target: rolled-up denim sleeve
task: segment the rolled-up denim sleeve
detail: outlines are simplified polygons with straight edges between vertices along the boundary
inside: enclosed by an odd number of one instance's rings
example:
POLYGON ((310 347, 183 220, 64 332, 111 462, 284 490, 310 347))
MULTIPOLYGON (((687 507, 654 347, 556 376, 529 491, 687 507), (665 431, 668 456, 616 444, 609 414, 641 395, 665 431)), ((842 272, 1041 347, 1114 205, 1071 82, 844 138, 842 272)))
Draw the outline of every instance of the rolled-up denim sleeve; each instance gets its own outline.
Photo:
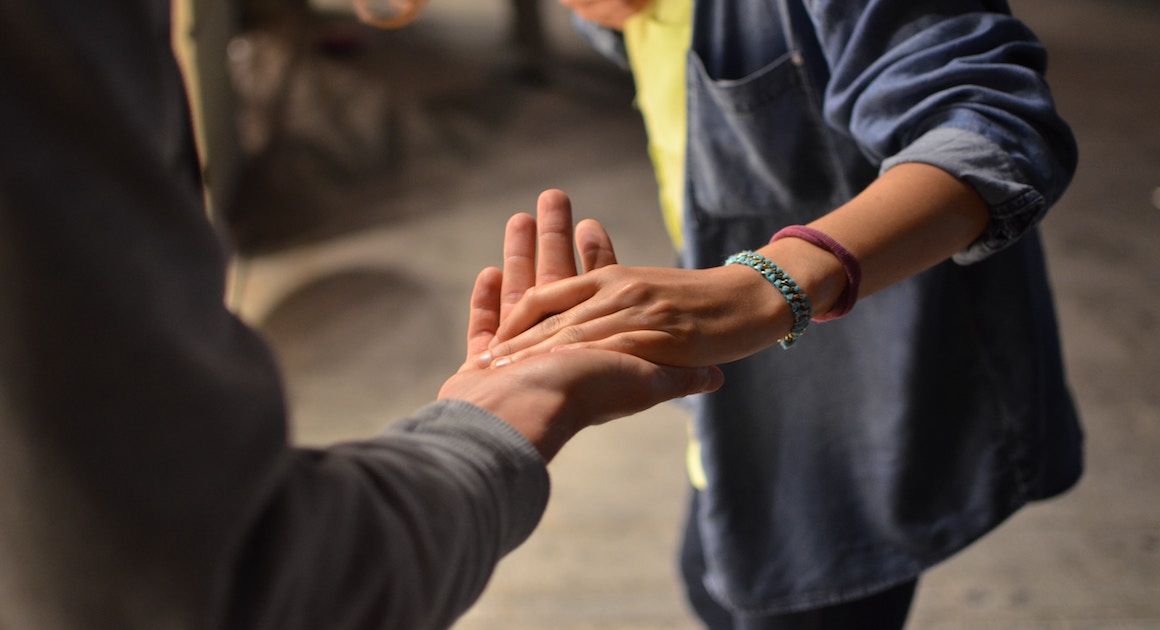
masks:
POLYGON ((1006 247, 1034 227, 1064 192, 1076 168, 1077 148, 1070 128, 1058 115, 1046 79, 1047 55, 1043 46, 1026 26, 1007 13, 1006 3, 972 0, 933 1, 871 0, 859 3, 807 1, 831 73, 823 95, 826 122, 851 134, 869 157, 885 170, 909 161, 936 165, 971 185, 988 204, 992 218, 984 234, 954 259, 962 264, 978 261, 1006 247))

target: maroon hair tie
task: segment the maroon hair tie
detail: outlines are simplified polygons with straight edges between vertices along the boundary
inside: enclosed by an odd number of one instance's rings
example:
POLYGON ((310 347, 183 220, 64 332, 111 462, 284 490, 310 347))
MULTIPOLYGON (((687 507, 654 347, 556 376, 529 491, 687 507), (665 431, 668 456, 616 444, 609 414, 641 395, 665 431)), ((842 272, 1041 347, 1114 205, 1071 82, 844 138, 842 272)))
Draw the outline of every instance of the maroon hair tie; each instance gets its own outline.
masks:
POLYGON ((830 236, 816 229, 807 226, 793 225, 781 229, 770 239, 770 243, 786 237, 798 238, 830 252, 841 262, 848 280, 846 288, 828 312, 811 318, 815 321, 822 322, 837 319, 849 313, 857 302, 862 273, 860 265, 856 257, 830 236))

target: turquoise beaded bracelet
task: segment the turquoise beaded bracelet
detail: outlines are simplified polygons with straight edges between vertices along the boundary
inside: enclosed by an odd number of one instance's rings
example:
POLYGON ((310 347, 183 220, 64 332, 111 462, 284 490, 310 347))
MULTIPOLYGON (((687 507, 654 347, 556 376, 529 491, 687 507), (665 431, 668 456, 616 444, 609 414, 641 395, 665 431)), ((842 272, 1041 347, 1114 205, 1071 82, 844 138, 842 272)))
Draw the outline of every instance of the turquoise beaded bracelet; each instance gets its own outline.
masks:
POLYGON ((725 261, 725 265, 742 264, 749 266, 761 273, 783 295, 791 309, 793 320, 791 331, 778 341, 782 348, 789 349, 804 332, 810 321, 811 313, 811 307, 806 295, 790 276, 769 259, 753 251, 746 250, 731 256, 725 261))

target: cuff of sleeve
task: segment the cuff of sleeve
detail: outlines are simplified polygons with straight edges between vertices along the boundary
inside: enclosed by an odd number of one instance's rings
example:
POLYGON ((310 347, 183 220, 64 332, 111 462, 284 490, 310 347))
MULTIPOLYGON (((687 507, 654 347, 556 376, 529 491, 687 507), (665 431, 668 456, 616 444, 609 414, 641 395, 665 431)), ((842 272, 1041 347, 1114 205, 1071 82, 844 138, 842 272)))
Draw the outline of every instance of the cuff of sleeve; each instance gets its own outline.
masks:
POLYGON ((1039 191, 1024 182, 1013 162, 999 146, 985 137, 974 132, 952 128, 940 128, 928 132, 897 154, 882 162, 881 173, 901 163, 923 163, 938 167, 972 186, 990 208, 990 220, 984 233, 973 243, 952 258, 956 263, 964 265, 980 261, 1006 248, 1036 226, 1046 212, 1047 206, 1045 199, 1039 191))
POLYGON ((469 403, 457 400, 442 400, 424 406, 411 417, 391 425, 387 433, 401 431, 415 435, 436 434, 457 439, 459 454, 493 470, 492 478, 510 490, 510 509, 513 519, 503 545, 503 554, 508 553, 523 543, 536 527, 547 506, 550 493, 550 480, 545 462, 534 446, 512 426, 490 412, 469 403))

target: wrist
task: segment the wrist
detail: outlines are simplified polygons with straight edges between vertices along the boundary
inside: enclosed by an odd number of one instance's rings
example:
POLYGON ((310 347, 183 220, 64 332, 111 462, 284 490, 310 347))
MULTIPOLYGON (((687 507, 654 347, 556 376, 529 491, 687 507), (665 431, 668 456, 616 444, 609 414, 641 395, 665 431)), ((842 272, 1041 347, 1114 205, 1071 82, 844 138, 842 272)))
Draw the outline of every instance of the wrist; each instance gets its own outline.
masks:
MULTIPOLYGON (((828 295, 819 296, 826 298, 824 305, 819 298, 819 309, 814 312, 812 320, 820 322, 841 318, 852 310, 859 297, 862 274, 861 266, 857 258, 840 243, 824 232, 812 227, 803 225, 792 225, 779 230, 770 240, 770 245, 782 239, 794 239, 799 240, 827 253, 841 265, 845 281, 836 299, 831 303, 828 295)), ((842 280, 831 275, 830 282, 842 280)))
POLYGON ((717 275, 713 281, 714 285, 725 289, 722 300, 733 311, 744 314, 745 320, 743 338, 745 347, 750 349, 745 354, 774 345, 793 328, 793 316, 788 304, 780 292, 759 272, 747 265, 735 264, 724 264, 713 270, 717 275))
POLYGON ((488 370, 474 370, 469 373, 459 373, 451 377, 444 385, 438 395, 439 400, 458 400, 471 404, 492 414, 511 426, 529 442, 538 451, 545 462, 550 462, 559 451, 579 430, 581 425, 570 411, 574 405, 568 405, 564 393, 553 389, 533 386, 517 388, 509 387, 507 383, 495 381, 495 373, 488 370))
MULTIPOLYGON (((759 273, 776 292, 789 310, 790 324, 789 331, 775 341, 788 350, 805 331, 810 321, 812 310, 808 297, 795 280, 778 265, 766 257, 749 249, 730 256, 725 262, 725 266, 736 265, 749 267, 759 273)), ((774 298, 771 303, 778 304, 778 300, 774 298)))
POLYGON ((776 262, 801 288, 810 302, 814 319, 831 311, 839 301, 848 285, 846 270, 841 261, 828 251, 804 240, 796 238, 780 238, 757 250, 758 253, 776 262))

